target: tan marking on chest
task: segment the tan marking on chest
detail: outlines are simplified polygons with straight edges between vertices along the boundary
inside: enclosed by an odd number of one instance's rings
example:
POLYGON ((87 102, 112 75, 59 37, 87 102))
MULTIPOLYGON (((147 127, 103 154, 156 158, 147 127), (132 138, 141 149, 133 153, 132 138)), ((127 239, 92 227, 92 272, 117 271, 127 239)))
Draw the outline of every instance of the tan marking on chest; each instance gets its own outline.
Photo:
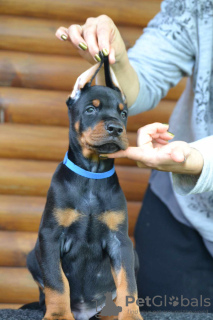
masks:
POLYGON ((60 226, 68 227, 75 222, 79 220, 82 216, 82 214, 76 210, 75 209, 67 208, 65 209, 54 209, 54 215, 57 221, 60 226))
POLYGON ((109 229, 113 231, 117 231, 118 230, 118 226, 124 222, 125 220, 125 213, 122 211, 107 211, 98 216, 98 220, 107 225, 109 229))

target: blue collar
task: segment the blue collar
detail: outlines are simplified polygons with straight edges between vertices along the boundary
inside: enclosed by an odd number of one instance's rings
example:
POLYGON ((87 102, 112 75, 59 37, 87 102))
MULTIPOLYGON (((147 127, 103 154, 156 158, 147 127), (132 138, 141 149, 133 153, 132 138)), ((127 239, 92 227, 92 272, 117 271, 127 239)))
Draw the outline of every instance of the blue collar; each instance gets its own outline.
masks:
POLYGON ((84 177, 92 179, 102 179, 110 177, 115 173, 115 168, 113 165, 113 168, 106 172, 100 173, 94 173, 83 169, 74 164, 73 162, 68 159, 68 152, 66 152, 63 162, 70 170, 84 177))

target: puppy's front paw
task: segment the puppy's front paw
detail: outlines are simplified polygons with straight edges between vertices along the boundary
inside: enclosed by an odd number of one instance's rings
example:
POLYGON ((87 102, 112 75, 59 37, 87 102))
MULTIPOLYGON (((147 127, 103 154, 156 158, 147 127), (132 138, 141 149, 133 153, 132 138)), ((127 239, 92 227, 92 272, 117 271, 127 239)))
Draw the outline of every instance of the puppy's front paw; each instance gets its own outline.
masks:
POLYGON ((67 318, 69 317, 63 317, 65 316, 60 317, 56 316, 57 317, 50 317, 52 318, 48 317, 49 318, 46 317, 41 320, 76 320, 72 317, 67 318))
POLYGON ((63 315, 53 314, 50 316, 46 316, 46 314, 42 320, 75 320, 73 316, 71 315, 73 314, 67 315, 63 315))
POLYGON ((121 318, 121 320, 144 320, 142 316, 139 314, 135 315, 129 315, 121 318))

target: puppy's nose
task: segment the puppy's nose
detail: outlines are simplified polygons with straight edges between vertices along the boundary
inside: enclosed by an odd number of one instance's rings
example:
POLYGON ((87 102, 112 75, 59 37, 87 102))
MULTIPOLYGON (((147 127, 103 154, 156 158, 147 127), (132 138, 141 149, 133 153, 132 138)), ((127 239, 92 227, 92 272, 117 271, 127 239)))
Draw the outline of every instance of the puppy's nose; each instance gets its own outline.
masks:
POLYGON ((113 136, 120 136, 122 134, 123 130, 122 124, 121 126, 119 123, 109 122, 111 123, 107 123, 106 125, 106 129, 109 134, 113 136))

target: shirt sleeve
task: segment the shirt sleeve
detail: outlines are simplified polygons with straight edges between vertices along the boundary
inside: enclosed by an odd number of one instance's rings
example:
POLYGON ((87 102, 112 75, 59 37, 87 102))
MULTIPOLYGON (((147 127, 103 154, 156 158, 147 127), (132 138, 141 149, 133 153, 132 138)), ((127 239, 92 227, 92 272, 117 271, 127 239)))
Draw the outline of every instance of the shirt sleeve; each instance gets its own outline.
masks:
POLYGON ((213 191, 213 147, 212 149, 213 143, 213 135, 205 138, 201 139, 189 144, 192 147, 198 150, 202 154, 204 161, 204 165, 200 176, 193 175, 177 174, 172 174, 173 183, 174 191, 181 195, 186 195, 206 192, 213 191))
POLYGON ((196 31, 194 17, 192 14, 191 1, 189 0, 182 2, 182 7, 177 5, 178 0, 164 0, 161 5, 161 10, 148 25, 141 37, 137 40, 135 44, 128 52, 129 61, 135 70, 138 76, 140 85, 140 90, 137 98, 135 102, 129 109, 129 114, 134 115, 146 111, 155 107, 158 103, 167 93, 169 89, 177 84, 183 76, 191 76, 194 64, 196 48, 196 31))

